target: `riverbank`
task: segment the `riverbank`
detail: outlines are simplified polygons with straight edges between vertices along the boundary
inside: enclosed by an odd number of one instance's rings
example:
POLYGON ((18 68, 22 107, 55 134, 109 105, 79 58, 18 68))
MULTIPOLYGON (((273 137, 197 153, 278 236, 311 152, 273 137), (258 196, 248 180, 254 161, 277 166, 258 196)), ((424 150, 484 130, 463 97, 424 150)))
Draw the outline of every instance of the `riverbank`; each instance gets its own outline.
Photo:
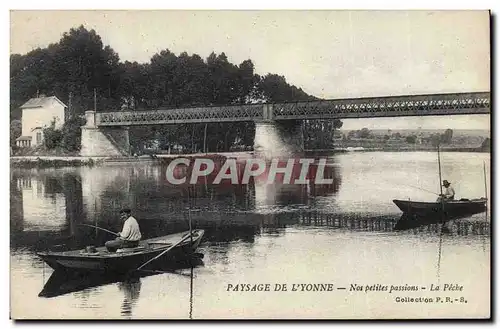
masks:
POLYGON ((71 156, 52 156, 48 155, 44 156, 10 156, 10 166, 18 168, 51 168, 93 166, 112 164, 129 163, 136 163, 157 162, 162 160, 160 159, 171 159, 179 157, 195 157, 208 156, 214 157, 218 156, 237 157, 246 157, 251 156, 254 152, 229 152, 225 153, 206 153, 184 154, 160 154, 153 156, 140 156, 118 157, 93 157, 71 156))
MULTIPOLYGON (((157 162, 163 159, 171 159, 179 157, 217 157, 217 156, 242 158, 251 156, 255 154, 254 152, 220 152, 216 153, 171 154, 165 154, 122 157, 92 157, 70 156, 10 156, 10 166, 18 168, 49 168, 93 166, 128 163, 138 163, 157 162)), ((436 149, 428 148, 424 149, 406 148, 369 148, 358 147, 354 148, 327 149, 309 150, 304 150, 307 155, 314 155, 338 153, 363 152, 432 152, 436 149)), ((490 151, 485 151, 480 148, 465 148, 444 148, 440 150, 443 152, 460 152, 487 153, 490 151)))
POLYGON ((89 166, 90 167, 98 165, 104 163, 106 160, 106 158, 100 157, 91 157, 69 156, 16 156, 10 158, 10 165, 17 168, 50 168, 73 167, 89 166))
MULTIPOLYGON (((326 149, 306 150, 306 152, 315 153, 320 153, 325 152, 330 153, 334 152, 338 153, 355 152, 435 152, 437 148, 429 146, 423 146, 415 147, 411 146, 403 147, 361 147, 350 147, 331 149, 326 149)), ((478 147, 441 147, 440 150, 442 152, 464 152, 485 153, 489 153, 491 150, 478 147)))

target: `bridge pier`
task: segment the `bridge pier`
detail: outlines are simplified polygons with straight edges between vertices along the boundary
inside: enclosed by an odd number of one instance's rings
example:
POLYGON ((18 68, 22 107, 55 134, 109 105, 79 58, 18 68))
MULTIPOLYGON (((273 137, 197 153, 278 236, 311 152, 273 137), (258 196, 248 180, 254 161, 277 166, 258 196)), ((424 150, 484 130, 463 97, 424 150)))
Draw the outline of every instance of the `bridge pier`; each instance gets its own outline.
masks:
POLYGON ((266 156, 273 157, 289 156, 294 154, 298 154, 304 151, 303 126, 303 120, 289 120, 287 121, 266 121, 256 122, 254 144, 254 150, 266 156))
POLYGON ((104 157, 121 156, 130 156, 129 130, 128 127, 97 127, 95 117, 97 112, 93 111, 86 111, 85 113, 87 122, 85 126, 81 127, 81 145, 80 156, 100 156, 104 157))

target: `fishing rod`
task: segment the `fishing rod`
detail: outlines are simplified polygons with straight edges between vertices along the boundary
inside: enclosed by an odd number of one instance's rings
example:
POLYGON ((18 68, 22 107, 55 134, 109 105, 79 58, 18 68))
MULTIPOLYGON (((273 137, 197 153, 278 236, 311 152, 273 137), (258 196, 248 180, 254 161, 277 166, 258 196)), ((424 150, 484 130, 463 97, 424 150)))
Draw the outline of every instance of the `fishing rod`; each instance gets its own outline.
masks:
POLYGON ((440 150, 440 145, 438 142, 437 148, 438 162, 439 176, 440 196, 441 206, 442 210, 441 217, 442 226, 444 226, 445 207, 444 204, 443 190, 442 177, 441 169, 440 150))
POLYGON ((439 194, 429 190, 421 188, 416 186, 405 184, 400 184, 408 187, 410 187, 415 188, 426 192, 431 193, 435 195, 438 195, 439 197, 439 194))
POLYGON ((438 141, 437 148, 438 163, 439 177, 440 194, 441 208, 441 220, 440 235, 438 249, 437 271, 438 281, 439 283, 440 277, 440 270, 442 251, 442 247, 444 228, 444 201, 442 185, 441 163, 440 158, 440 146, 438 141))
POLYGON ((115 235, 118 236, 119 236, 119 233, 114 232, 100 227, 99 226, 84 224, 79 224, 77 225, 90 227, 102 230, 115 235))
MULTIPOLYGON (((435 192, 419 187, 412 185, 401 183, 397 182, 399 183, 392 182, 390 183, 401 185, 408 187, 409 187, 421 190, 435 195, 439 196, 439 194, 435 192)), ((389 180, 388 182, 390 182, 389 180)))
POLYGON ((438 143, 437 149, 438 157, 438 161, 439 177, 440 195, 443 195, 442 182, 441 166, 440 155, 440 148, 438 143))

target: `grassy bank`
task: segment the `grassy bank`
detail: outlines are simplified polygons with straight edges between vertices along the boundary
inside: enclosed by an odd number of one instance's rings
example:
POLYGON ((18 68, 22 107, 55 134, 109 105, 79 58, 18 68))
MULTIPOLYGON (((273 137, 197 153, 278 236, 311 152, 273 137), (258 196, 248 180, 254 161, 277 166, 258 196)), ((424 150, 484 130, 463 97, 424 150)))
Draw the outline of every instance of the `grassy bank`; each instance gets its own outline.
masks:
POLYGON ((51 168, 74 167, 80 167, 85 166, 92 167, 99 164, 104 162, 104 160, 100 159, 77 157, 15 157, 11 157, 10 162, 11 167, 22 168, 51 168))

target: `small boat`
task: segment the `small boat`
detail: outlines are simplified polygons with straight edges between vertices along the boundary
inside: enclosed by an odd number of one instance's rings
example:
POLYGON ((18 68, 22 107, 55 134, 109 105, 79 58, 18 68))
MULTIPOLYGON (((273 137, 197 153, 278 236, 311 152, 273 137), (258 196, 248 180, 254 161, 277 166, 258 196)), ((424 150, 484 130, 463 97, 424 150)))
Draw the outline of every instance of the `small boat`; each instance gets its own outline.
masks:
POLYGON ((62 251, 58 252, 54 251, 38 252, 37 255, 54 270, 62 271, 94 271, 110 273, 124 273, 135 270, 158 256, 158 261, 164 261, 175 262, 184 260, 194 254, 200 243, 204 234, 204 230, 197 229, 192 231, 190 237, 190 231, 178 233, 156 238, 141 240, 138 247, 118 249, 116 252, 110 252, 104 247, 93 248, 89 247, 80 250, 62 251))
MULTIPOLYGON (((398 222, 396 227, 409 227, 415 225, 419 220, 424 224, 445 222, 454 219, 465 217, 486 211, 487 207, 487 197, 480 197, 482 198, 470 199, 450 200, 427 202, 394 199, 393 201, 396 205, 403 213, 402 217, 398 222), (409 223, 408 219, 412 220, 413 223, 409 223)), ((443 195, 442 185, 441 182, 446 183, 442 179, 441 171, 440 148, 438 143, 437 148, 439 181, 441 190, 439 196, 443 195)), ((484 161, 483 163, 485 190, 485 196, 487 196, 486 167, 484 161)), ((433 193, 435 192, 427 191, 433 193)))
POLYGON ((53 271, 43 288, 40 292, 38 296, 48 298, 55 297, 96 287, 102 286, 113 283, 125 284, 127 287, 130 283, 137 282, 143 278, 156 275, 169 273, 177 275, 190 276, 181 270, 184 270, 205 265, 201 257, 197 257, 187 262, 182 262, 174 264, 155 262, 147 270, 124 273, 107 273, 79 271, 53 271))
POLYGON ((435 217, 444 215, 444 218, 449 219, 476 214, 486 211, 486 206, 487 198, 480 198, 478 199, 464 199, 447 201, 442 203, 440 202, 424 202, 405 200, 393 200, 397 207, 409 218, 435 217))

